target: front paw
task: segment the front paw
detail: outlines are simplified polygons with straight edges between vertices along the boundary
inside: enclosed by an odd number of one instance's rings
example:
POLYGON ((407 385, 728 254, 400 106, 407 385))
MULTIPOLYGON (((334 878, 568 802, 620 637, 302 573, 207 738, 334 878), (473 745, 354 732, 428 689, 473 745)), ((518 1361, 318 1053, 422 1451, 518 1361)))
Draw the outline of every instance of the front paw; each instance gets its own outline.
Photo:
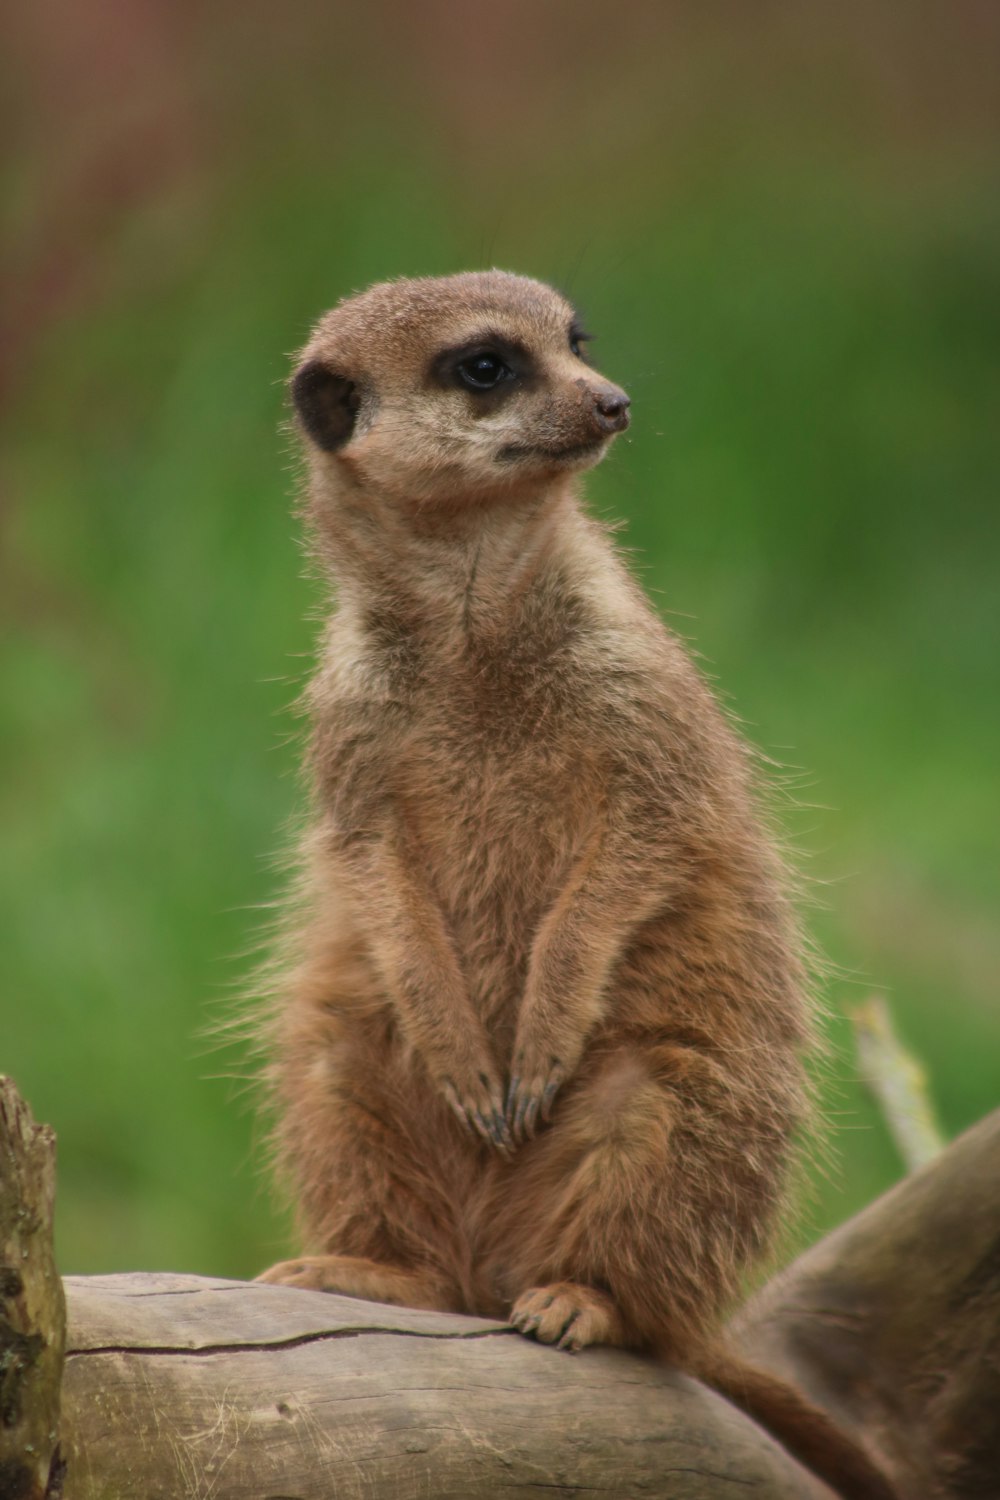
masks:
POLYGON ((514 1144, 505 1115, 502 1091, 497 1077, 482 1071, 473 1074, 461 1084, 453 1075, 443 1078, 440 1083, 441 1094, 466 1129, 505 1155, 512 1151, 514 1144))
POLYGON ((540 1122, 548 1122, 556 1096, 569 1074, 569 1069, 558 1056, 551 1055, 534 1059, 524 1049, 515 1053, 511 1078, 505 1106, 507 1123, 513 1140, 519 1144, 532 1138, 540 1122))

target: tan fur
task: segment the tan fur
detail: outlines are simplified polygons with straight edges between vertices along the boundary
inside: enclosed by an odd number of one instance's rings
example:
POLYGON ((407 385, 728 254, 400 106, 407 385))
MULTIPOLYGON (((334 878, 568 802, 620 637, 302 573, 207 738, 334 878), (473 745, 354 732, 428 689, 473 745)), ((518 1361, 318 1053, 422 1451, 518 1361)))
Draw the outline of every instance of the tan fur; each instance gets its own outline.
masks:
POLYGON ((750 758, 681 646, 648 605, 601 528, 579 508, 575 480, 627 422, 625 398, 570 349, 571 306, 538 282, 494 272, 376 286, 322 318, 304 351, 294 389, 310 464, 305 512, 315 548, 339 592, 309 697, 314 814, 304 853, 304 894, 270 1032, 279 1157, 295 1188, 310 1256, 274 1267, 264 1279, 423 1306, 511 1317, 521 1330, 572 1349, 593 1341, 652 1348, 692 1367, 711 1363, 714 1326, 768 1243, 782 1198, 792 1136, 806 1109, 802 1054, 811 1039, 803 957, 781 860, 756 811, 750 758), (492 394, 468 392, 440 351, 499 347, 521 350, 517 375, 492 394))

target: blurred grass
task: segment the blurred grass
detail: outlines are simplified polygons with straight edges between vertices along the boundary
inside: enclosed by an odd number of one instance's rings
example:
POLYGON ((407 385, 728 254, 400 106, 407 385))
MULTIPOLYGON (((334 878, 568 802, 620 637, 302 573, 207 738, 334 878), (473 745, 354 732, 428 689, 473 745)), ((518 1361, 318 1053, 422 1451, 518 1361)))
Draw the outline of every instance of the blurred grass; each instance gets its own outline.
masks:
POLYGON ((976 151, 889 178, 849 150, 823 162, 771 145, 728 162, 709 155, 657 192, 657 147, 599 181, 600 212, 580 212, 575 174, 553 177, 544 202, 504 208, 386 132, 321 176, 317 156, 265 152, 202 202, 181 196, 118 228, 105 256, 129 271, 112 297, 92 296, 41 335, 7 417, 0 671, 5 992, 0 1063, 60 1135, 59 1254, 67 1272, 157 1267, 247 1275, 283 1251, 288 1227, 261 1184, 259 1143, 238 1082, 240 1058, 213 1055, 203 1031, 249 972, 248 950, 281 881, 269 863, 298 804, 292 699, 308 665, 316 590, 304 582, 290 510, 293 465, 279 430, 287 355, 332 300, 377 278, 495 262, 563 284, 599 336, 593 358, 635 396, 633 433, 588 484, 597 511, 628 520, 624 538, 647 588, 695 648, 756 743, 789 770, 797 802, 785 819, 821 905, 811 923, 841 973, 828 992, 835 1053, 824 1083, 835 1165, 818 1183, 812 1233, 860 1206, 900 1173, 883 1125, 859 1090, 842 1012, 871 988, 889 991, 901 1035, 926 1064, 945 1128, 955 1132, 1000 1102, 1000 1041, 996 762, 1000 713, 996 590, 1000 216, 989 164, 976 151))

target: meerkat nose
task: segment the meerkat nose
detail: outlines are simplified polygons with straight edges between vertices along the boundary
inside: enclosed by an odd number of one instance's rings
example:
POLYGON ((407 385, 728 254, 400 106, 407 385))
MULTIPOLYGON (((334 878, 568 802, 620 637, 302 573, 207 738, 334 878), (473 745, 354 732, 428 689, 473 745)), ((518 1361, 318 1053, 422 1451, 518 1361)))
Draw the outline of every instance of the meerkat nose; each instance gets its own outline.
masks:
POLYGON ((609 433, 615 433, 625 430, 629 424, 629 416, 630 398, 622 391, 613 388, 593 392, 597 425, 603 430, 609 433))

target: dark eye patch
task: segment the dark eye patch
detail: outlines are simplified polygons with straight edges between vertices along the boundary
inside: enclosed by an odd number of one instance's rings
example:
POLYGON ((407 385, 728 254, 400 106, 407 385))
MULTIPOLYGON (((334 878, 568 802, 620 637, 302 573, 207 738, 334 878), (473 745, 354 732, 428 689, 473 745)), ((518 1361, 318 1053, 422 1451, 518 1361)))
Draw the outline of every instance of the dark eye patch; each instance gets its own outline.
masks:
POLYGON ((441 350, 432 360, 429 373, 432 381, 441 386, 461 389, 477 396, 496 396, 510 391, 515 385, 530 382, 536 374, 535 362, 524 346, 492 330, 484 330, 479 336, 462 344, 441 350))

